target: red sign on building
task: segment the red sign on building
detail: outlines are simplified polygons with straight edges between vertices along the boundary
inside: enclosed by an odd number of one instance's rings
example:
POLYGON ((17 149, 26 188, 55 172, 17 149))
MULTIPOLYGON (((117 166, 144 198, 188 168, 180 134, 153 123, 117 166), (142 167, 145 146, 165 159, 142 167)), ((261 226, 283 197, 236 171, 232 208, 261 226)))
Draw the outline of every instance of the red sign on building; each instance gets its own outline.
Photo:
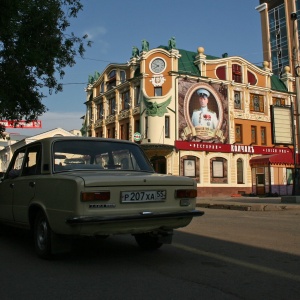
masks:
POLYGON ((188 141, 181 141, 177 140, 175 143, 175 147, 179 150, 202 151, 212 152, 235 153, 261 154, 267 155, 278 154, 289 154, 289 155, 293 154, 293 150, 287 147, 275 147, 255 146, 251 145, 233 144, 209 143, 196 142, 188 141))
POLYGON ((270 163, 275 164, 288 164, 290 165, 295 163, 294 158, 294 154, 293 149, 286 147, 275 147, 255 146, 251 145, 231 144, 208 143, 185 141, 180 141, 175 141, 175 146, 178 150, 201 151, 209 152, 232 153, 236 154, 240 153, 245 154, 250 154, 261 155, 256 157, 251 158, 250 164, 266 164, 270 163))
POLYGON ((16 121, 1 120, 0 123, 2 125, 6 128, 18 128, 31 129, 42 128, 42 121, 40 120, 33 121, 29 121, 29 122, 24 120, 16 121))

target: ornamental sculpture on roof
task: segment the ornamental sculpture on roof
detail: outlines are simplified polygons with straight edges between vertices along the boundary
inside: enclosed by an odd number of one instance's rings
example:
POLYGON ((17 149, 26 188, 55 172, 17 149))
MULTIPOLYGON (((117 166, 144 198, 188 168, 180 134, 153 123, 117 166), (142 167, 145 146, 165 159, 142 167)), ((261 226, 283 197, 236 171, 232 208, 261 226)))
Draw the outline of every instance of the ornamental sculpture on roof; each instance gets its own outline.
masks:
POLYGON ((100 73, 97 71, 95 71, 94 76, 94 81, 97 81, 100 76, 100 73))
POLYGON ((100 77, 100 73, 97 71, 96 70, 93 77, 93 75, 89 75, 88 78, 88 84, 92 84, 100 77))
POLYGON ((148 41, 144 39, 143 41, 142 39, 142 51, 144 52, 148 52, 149 50, 149 42, 148 41))
POLYGON ((88 78, 88 84, 92 84, 94 81, 94 77, 91 75, 89 75, 88 78))
POLYGON ((139 49, 135 46, 133 46, 132 51, 132 58, 138 57, 139 55, 139 49))
POLYGON ((171 38, 168 43, 168 48, 169 50, 176 49, 176 42, 175 37, 171 37, 171 38))

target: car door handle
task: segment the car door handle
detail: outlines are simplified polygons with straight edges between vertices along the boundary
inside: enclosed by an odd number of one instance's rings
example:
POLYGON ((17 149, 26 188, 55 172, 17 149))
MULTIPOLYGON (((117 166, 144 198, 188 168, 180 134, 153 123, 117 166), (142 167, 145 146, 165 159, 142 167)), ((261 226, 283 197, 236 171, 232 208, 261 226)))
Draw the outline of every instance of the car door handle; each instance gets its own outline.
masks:
POLYGON ((29 186, 32 187, 36 186, 35 185, 35 182, 29 182, 29 186))
POLYGON ((9 187, 10 185, 10 188, 14 188, 14 183, 10 183, 9 187))

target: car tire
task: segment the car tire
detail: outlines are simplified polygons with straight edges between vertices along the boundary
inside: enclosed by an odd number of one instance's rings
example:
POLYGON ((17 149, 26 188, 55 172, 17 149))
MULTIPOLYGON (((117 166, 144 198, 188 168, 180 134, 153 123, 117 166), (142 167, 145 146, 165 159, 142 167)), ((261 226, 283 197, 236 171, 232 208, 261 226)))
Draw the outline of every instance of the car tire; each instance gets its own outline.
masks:
POLYGON ((46 215, 41 211, 39 211, 36 216, 35 218, 34 227, 34 241, 35 251, 37 255, 41 258, 46 259, 50 259, 52 255, 51 248, 51 243, 52 231, 49 225, 46 215))
POLYGON ((155 235, 150 233, 141 233, 143 234, 139 234, 135 235, 135 238, 138 245, 144 250, 155 250, 159 248, 164 244, 160 242, 159 243, 158 236, 155 235))

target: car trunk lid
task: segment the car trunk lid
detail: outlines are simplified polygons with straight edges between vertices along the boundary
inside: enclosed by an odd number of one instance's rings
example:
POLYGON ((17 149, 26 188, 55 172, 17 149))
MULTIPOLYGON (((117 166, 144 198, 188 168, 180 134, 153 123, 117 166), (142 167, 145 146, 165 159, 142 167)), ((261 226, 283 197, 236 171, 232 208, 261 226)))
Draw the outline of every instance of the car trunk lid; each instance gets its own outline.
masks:
POLYGON ((81 177, 84 181, 84 185, 87 187, 95 187, 104 186, 108 187, 119 186, 180 186, 186 185, 184 186, 194 187, 194 181, 187 177, 179 177, 162 174, 142 172, 122 171, 105 171, 93 172, 83 171, 85 172, 79 171, 81 172, 72 172, 72 174, 81 177))

